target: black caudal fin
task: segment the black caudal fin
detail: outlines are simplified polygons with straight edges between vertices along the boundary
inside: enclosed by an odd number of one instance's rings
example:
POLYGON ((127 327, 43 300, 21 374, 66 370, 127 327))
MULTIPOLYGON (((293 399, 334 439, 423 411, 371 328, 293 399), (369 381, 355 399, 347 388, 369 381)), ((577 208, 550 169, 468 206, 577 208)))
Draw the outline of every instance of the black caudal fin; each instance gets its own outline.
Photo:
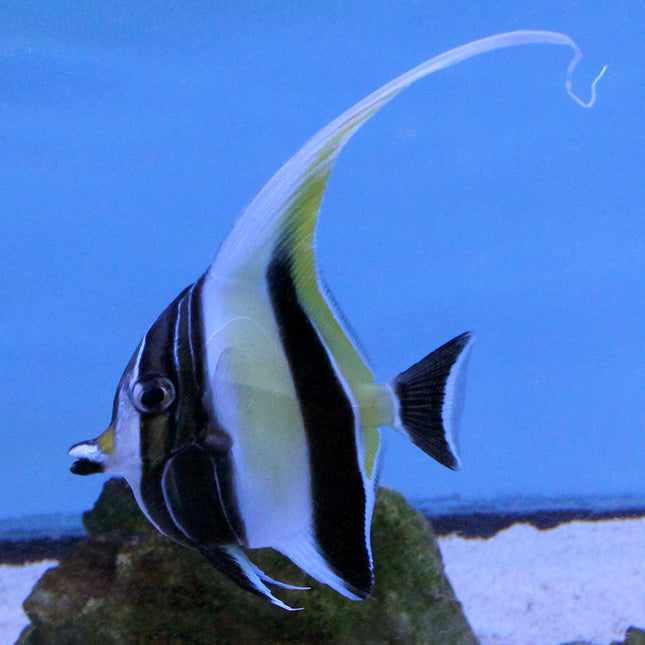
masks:
POLYGON ((460 464, 458 455, 457 434, 464 398, 465 370, 473 336, 469 331, 448 342, 393 379, 391 384, 399 403, 397 426, 419 447, 442 464, 452 469, 458 469, 460 464))

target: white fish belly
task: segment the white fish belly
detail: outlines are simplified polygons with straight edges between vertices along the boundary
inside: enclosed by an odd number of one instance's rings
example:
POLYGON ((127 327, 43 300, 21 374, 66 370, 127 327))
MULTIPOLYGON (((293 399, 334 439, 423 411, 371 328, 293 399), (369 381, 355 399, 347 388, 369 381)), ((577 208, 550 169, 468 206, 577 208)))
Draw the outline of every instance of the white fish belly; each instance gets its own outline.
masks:
POLYGON ((262 288, 238 289, 233 290, 218 289, 220 307, 204 307, 206 329, 216 331, 207 334, 207 354, 215 414, 218 422, 233 439, 232 450, 235 492, 246 534, 246 546, 253 548, 265 547, 284 542, 294 535, 308 530, 311 524, 311 502, 308 446, 299 405, 268 298, 262 288))

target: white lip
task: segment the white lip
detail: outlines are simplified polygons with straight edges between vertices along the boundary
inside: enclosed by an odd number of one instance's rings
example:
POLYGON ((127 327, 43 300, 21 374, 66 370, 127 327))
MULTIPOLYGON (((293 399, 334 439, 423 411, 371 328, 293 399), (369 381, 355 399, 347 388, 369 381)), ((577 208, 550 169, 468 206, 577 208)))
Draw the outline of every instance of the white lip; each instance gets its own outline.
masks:
POLYGON ((82 442, 71 447, 68 452, 69 455, 75 458, 88 460, 93 462, 102 463, 107 460, 107 456, 95 442, 82 442))

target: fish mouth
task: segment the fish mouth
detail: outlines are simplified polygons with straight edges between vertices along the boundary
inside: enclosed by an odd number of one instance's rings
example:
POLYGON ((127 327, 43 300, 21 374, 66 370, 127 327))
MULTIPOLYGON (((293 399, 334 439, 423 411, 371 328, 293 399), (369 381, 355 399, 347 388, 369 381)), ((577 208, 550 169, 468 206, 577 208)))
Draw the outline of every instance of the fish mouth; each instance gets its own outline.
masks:
POLYGON ((98 440, 93 440, 78 443, 74 445, 69 449, 68 454, 78 459, 70 466, 70 471, 74 474, 85 476, 104 472, 105 464, 107 460, 108 456, 100 447, 98 440))
POLYGON ((104 465, 87 459, 79 459, 74 462, 70 468, 70 472, 77 475, 85 476, 104 472, 104 465))

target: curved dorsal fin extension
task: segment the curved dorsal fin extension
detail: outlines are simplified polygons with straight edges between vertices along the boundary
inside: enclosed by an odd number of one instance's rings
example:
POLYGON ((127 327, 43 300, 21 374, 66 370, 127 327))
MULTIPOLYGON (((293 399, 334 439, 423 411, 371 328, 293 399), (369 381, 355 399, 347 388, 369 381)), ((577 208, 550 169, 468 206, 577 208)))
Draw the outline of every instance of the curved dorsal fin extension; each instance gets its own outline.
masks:
POLYGON ((447 51, 423 63, 384 85, 357 103, 317 133, 290 159, 278 170, 247 207, 230 232, 220 249, 211 268, 211 273, 223 277, 233 277, 241 271, 243 275, 248 275, 249 268, 258 265, 247 261, 263 250, 267 256, 284 234, 293 235, 296 241, 308 246, 313 243, 315 224, 326 183, 335 161, 344 146, 358 129, 382 107, 401 91, 416 81, 428 75, 484 53, 509 47, 533 44, 548 44, 569 46, 574 50, 574 56, 567 68, 565 87, 570 97, 583 107, 590 108, 596 100, 596 85, 606 70, 606 65, 591 84, 591 98, 586 103, 572 91, 572 74, 583 53, 578 46, 568 35, 548 31, 520 30, 490 36, 447 51))

